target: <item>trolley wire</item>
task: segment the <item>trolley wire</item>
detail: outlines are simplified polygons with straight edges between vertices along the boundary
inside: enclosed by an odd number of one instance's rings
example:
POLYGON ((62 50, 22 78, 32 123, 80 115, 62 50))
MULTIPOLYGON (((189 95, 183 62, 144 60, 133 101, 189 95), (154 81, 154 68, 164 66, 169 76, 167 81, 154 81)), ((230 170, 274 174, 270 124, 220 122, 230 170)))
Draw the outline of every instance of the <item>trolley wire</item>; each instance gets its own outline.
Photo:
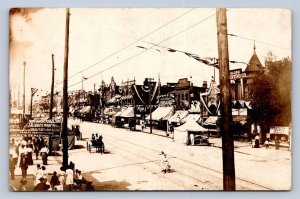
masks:
MULTIPOLYGON (((156 44, 152 44, 154 45, 140 52, 117 63, 112 65, 107 68, 100 71, 92 75, 87 78, 88 80, 98 75, 115 67, 132 59, 142 54, 166 41, 171 39, 180 34, 202 23, 216 15, 215 13, 199 21, 198 22, 191 25, 181 31, 178 32, 163 40, 156 44)), ((81 80, 67 87, 69 88, 81 83, 83 81, 87 81, 85 80, 81 80)))

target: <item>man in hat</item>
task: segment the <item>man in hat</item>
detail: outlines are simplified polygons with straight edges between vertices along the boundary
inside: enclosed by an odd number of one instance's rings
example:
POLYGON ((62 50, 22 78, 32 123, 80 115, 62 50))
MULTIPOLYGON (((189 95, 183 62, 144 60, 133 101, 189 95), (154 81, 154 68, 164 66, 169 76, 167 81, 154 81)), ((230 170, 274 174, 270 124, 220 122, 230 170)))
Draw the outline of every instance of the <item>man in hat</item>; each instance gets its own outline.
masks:
POLYGON ((22 177, 26 179, 27 173, 27 171, 29 163, 27 155, 27 152, 21 154, 19 167, 21 168, 22 172, 22 177))
POLYGON ((50 185, 46 184, 46 179, 42 177, 38 180, 40 180, 40 184, 39 182, 34 188, 34 191, 47 191, 50 187, 50 185))
POLYGON ((13 180, 15 179, 15 163, 13 157, 13 156, 11 153, 9 159, 10 174, 11 180, 13 180))

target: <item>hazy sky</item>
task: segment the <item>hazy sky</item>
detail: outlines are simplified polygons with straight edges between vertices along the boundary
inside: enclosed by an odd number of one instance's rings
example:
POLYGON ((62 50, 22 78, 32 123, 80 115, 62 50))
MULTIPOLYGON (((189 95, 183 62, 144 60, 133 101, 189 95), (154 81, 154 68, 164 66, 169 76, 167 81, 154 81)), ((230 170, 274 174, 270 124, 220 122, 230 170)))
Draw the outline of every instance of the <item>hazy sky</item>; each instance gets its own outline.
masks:
MULTIPOLYGON (((94 82, 97 88, 103 78, 107 84, 113 75, 117 83, 135 78, 140 85, 145 77, 154 77, 156 81, 159 73, 162 83, 171 82, 177 82, 179 78, 192 76, 192 80, 196 85, 200 86, 204 80, 209 82, 213 73, 213 68, 197 61, 179 52, 172 53, 161 47, 154 47, 147 51, 135 46, 143 46, 148 48, 152 46, 148 42, 196 54, 202 58, 209 57, 217 57, 217 38, 215 9, 129 9, 70 9, 70 25, 69 78, 76 73, 80 74, 69 79, 69 90, 81 89, 81 80, 82 76, 89 78, 84 83, 84 90, 93 90, 94 82), (94 66, 80 73, 83 69, 93 65, 94 66), (101 73, 101 71, 111 67, 113 68, 101 73), (126 47, 137 40, 141 40, 130 46, 126 47), (121 51, 113 55, 116 51, 121 51), (103 61, 107 56, 111 56, 103 61)), ((44 9, 34 10, 30 9, 19 12, 11 16, 10 73, 10 85, 16 95, 19 85, 22 93, 23 62, 26 61, 26 102, 30 100, 30 88, 34 87, 40 90, 50 90, 52 65, 51 54, 55 54, 55 80, 61 83, 63 76, 64 46, 66 9, 44 9)), ((256 39, 256 51, 263 65, 268 51, 272 51, 279 59, 287 56, 291 57, 291 16, 290 10, 280 9, 228 9, 227 15, 228 23, 228 32, 251 40, 234 37, 229 37, 229 59, 248 63, 253 53, 253 39, 256 39)), ((57 90, 61 90, 63 84, 57 84, 57 90)), ((232 66, 245 68, 244 64, 232 66)))

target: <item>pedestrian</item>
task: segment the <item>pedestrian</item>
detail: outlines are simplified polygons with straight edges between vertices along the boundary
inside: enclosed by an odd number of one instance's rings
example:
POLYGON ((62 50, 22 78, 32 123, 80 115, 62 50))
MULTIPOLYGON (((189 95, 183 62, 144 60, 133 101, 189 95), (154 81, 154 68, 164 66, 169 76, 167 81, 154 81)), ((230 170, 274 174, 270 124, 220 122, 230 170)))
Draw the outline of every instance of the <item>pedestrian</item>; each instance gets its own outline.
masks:
POLYGON ((27 170, 29 165, 28 156, 27 158, 27 153, 22 153, 20 158, 20 162, 19 167, 21 168, 22 174, 22 178, 25 178, 26 180, 27 174, 27 170))
POLYGON ((12 156, 14 164, 14 166, 15 168, 18 162, 18 154, 17 150, 18 152, 18 147, 15 146, 12 151, 12 156))
POLYGON ((275 146, 276 150, 278 150, 280 145, 279 139, 277 138, 275 138, 275 146))
POLYGON ((38 160, 39 152, 40 152, 40 148, 38 147, 40 147, 39 138, 36 136, 33 140, 33 150, 36 156, 36 160, 38 160))
POLYGON ((170 172, 170 165, 167 158, 166 154, 162 151, 161 156, 161 162, 162 172, 166 173, 167 171, 170 172))
POLYGON ((75 178, 75 164, 71 161, 70 161, 69 166, 70 170, 71 168, 73 172, 73 178, 75 178))
POLYGON ((174 127, 172 123, 170 125, 170 133, 173 134, 174 134, 174 127))
POLYGON ((48 172, 47 174, 46 167, 44 166, 41 167, 42 177, 46 179, 46 183, 47 182, 48 176, 48 172))
POLYGON ((255 148, 259 148, 259 136, 257 134, 255 137, 255 148))
POLYGON ((63 191, 63 189, 65 182, 65 176, 66 174, 63 167, 61 167, 59 172, 58 175, 58 179, 60 184, 59 185, 58 187, 57 185, 57 190, 62 191, 63 191))
POLYGON ((141 122, 142 132, 145 128, 145 121, 143 119, 141 122))
POLYGON ((55 172, 54 170, 53 174, 52 178, 51 176, 50 184, 53 191, 58 190, 57 186, 61 185, 60 184, 57 174, 56 170, 55 172))
POLYGON ((27 153, 28 157, 29 165, 33 165, 33 160, 32 156, 33 148, 32 144, 28 144, 27 147, 27 153))
POLYGON ((40 164, 37 164, 36 169, 34 172, 34 186, 35 186, 40 182, 39 180, 42 176, 43 178, 43 170, 42 172, 40 164))
POLYGON ((50 187, 50 185, 46 184, 46 179, 42 177, 38 180, 41 181, 34 187, 34 191, 48 191, 48 190, 50 187))
POLYGON ((72 191, 72 185, 74 184, 74 180, 73 171, 70 167, 70 165, 66 171, 66 184, 68 187, 68 191, 72 191))
POLYGON ((255 140, 253 139, 252 138, 251 143, 252 148, 255 148, 255 140))
POLYGON ((15 162, 13 158, 13 156, 11 153, 9 159, 10 174, 10 179, 13 180, 15 179, 15 162))
POLYGON ((266 139, 264 144, 265 144, 266 149, 269 149, 269 141, 270 140, 266 139))
POLYGON ((43 147, 40 151, 40 156, 42 157, 43 165, 47 165, 47 161, 49 150, 46 145, 44 146, 43 147))

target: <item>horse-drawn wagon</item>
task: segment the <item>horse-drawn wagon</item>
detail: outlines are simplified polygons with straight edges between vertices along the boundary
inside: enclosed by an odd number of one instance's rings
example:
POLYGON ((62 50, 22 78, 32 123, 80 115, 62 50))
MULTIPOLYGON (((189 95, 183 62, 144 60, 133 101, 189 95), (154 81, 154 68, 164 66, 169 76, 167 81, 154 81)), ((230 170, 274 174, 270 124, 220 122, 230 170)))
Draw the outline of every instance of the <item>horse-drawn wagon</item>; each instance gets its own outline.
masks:
POLYGON ((102 136, 100 135, 98 139, 94 138, 91 139, 87 141, 87 149, 90 153, 92 152, 92 148, 95 148, 96 149, 96 153, 99 153, 103 154, 105 150, 104 142, 102 140, 102 136))

